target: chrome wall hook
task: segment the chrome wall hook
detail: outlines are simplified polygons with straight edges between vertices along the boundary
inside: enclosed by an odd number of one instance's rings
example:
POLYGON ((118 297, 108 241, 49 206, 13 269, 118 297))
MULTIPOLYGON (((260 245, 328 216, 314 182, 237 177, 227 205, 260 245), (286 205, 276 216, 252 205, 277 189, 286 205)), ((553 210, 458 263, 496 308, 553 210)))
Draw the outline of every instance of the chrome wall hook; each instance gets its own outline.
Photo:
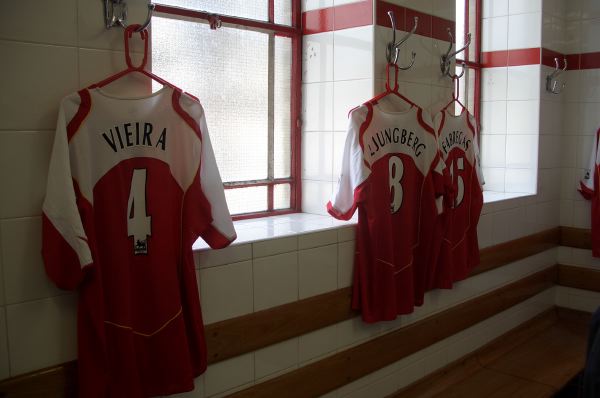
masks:
MULTIPOLYGON (((104 16, 106 29, 109 29, 114 26, 120 26, 127 29, 127 5, 124 0, 104 0, 104 16)), ((149 26, 155 6, 154 4, 150 3, 148 5, 148 12, 146 20, 136 31, 137 32, 143 31, 145 29, 149 26)))
MULTIPOLYGON (((386 51, 386 57, 389 64, 397 65, 399 54, 399 50, 402 45, 408 40, 408 38, 414 34, 418 26, 418 17, 414 16, 414 25, 410 32, 409 32, 398 42, 396 42, 396 25, 395 16, 393 11, 388 11, 388 15, 391 21, 392 27, 392 41, 387 44, 386 51)), ((410 64, 406 67, 398 66, 399 69, 404 70, 410 69, 414 65, 416 54, 413 50, 410 64)))
POLYGON ((452 59, 456 57, 456 55, 466 50, 470 46, 471 42, 471 33, 468 34, 466 44, 462 48, 455 51, 451 52, 454 39, 452 32, 450 28, 448 28, 447 31, 450 37, 450 41, 448 49, 446 53, 441 56, 440 64, 441 72, 445 75, 451 78, 460 78, 464 75, 465 71, 465 66, 463 65, 461 75, 451 74, 450 70, 452 59))
POLYGON ((547 75, 546 80, 546 90, 553 94, 560 94, 565 87, 565 83, 560 84, 562 85, 558 89, 558 83, 559 83, 556 79, 556 77, 563 73, 563 72, 567 70, 568 65, 567 64, 567 60, 568 59, 564 58, 564 67, 561 69, 559 65, 559 59, 554 57, 555 65, 555 70, 551 74, 547 75))

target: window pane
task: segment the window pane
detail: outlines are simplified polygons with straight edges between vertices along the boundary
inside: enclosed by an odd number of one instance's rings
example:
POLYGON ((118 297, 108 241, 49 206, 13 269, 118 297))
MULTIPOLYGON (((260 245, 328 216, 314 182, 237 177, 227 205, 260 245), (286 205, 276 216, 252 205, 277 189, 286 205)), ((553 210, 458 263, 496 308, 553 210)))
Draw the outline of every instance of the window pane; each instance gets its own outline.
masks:
POLYGON ((161 4, 186 8, 196 10, 241 17, 267 21, 268 19, 268 0, 254 0, 250 1, 246 0, 160 0, 159 3, 161 4))
POLYGON ((292 4, 291 6, 292 1, 288 0, 275 0, 274 6, 275 14, 275 23, 279 24, 290 25, 292 24, 292 4))
POLYGON ((291 154, 291 130, 290 115, 291 63, 291 39, 286 37, 275 37, 275 59, 274 106, 275 115, 274 124, 274 174, 275 178, 284 178, 290 176, 291 154))
POLYGON ((207 24, 159 17, 154 16, 152 24, 152 68, 155 73, 199 98, 204 107, 211 140, 223 182, 262 179, 267 178, 268 164, 268 35, 263 33, 223 27, 215 31, 211 30, 207 24))
POLYGON ((259 187, 255 187, 231 189, 226 189, 225 192, 226 200, 231 214, 238 214, 263 211, 267 210, 267 186, 261 186, 259 187))
POLYGON ((290 192, 291 192, 289 184, 280 184, 274 186, 274 209, 276 210, 281 209, 285 209, 290 208, 290 192))

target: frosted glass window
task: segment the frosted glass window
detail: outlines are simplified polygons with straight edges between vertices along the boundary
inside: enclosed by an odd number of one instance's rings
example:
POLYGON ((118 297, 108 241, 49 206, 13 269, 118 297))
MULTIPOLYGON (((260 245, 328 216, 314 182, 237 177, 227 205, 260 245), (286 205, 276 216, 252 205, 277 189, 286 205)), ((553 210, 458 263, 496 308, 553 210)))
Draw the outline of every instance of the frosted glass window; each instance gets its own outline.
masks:
POLYGON ((244 213, 266 211, 267 209, 267 187, 263 186, 256 187, 232 189, 228 189, 224 191, 229 209, 232 214, 240 214, 244 213))
POLYGON ((158 3, 166 5, 173 6, 219 14, 230 15, 259 20, 268 21, 268 0, 184 0, 160 0, 158 3))
POLYGON ((268 167, 268 48, 269 36, 265 33, 224 27, 212 31, 207 24, 154 16, 152 24, 152 68, 155 73, 199 98, 204 108, 210 136, 223 182, 267 179, 268 167))
POLYGON ((279 24, 288 25, 292 25, 292 9, 291 0, 275 0, 274 4, 275 18, 275 23, 279 24))
POLYGON ((286 209, 290 207, 290 202, 291 190, 289 184, 279 184, 274 186, 274 210, 281 209, 286 209))
POLYGON ((291 39, 284 37, 275 37, 275 55, 274 70, 275 74, 274 89, 274 178, 285 178, 290 176, 291 154, 291 134, 290 109, 291 69, 291 39))

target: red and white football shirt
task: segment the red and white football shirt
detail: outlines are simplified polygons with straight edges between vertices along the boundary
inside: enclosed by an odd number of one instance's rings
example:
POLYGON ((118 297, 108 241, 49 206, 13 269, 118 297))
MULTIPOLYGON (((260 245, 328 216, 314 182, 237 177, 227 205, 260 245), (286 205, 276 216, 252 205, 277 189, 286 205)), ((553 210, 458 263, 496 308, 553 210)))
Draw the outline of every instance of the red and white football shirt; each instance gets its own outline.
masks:
POLYGON ((581 181, 579 190, 583 197, 591 201, 591 219, 592 251, 593 257, 600 257, 600 153, 599 142, 600 128, 594 136, 594 140, 593 144, 588 168, 586 170, 584 177, 581 181))
POLYGON ((436 282, 436 287, 450 288, 453 282, 466 278, 472 269, 479 264, 479 251, 477 233, 477 226, 483 204, 483 196, 482 189, 483 179, 480 165, 476 129, 476 121, 464 108, 462 113, 457 116, 451 115, 445 110, 436 114, 434 122, 437 134, 440 152, 451 176, 452 183, 451 196, 448 210, 448 222, 444 239, 444 248, 439 258, 440 263, 437 269, 436 282))
POLYGON ((236 237, 207 130, 203 109, 196 100, 178 90, 166 87, 146 98, 126 99, 113 98, 96 89, 85 89, 62 100, 50 165, 46 197, 43 206, 43 255, 47 273, 59 288, 79 290, 78 329, 78 362, 81 397, 145 397, 193 390, 193 377, 202 373, 207 365, 204 333, 191 245, 200 236, 215 248, 227 246, 236 237))
POLYGON ((353 308, 362 310, 363 321, 370 322, 393 319, 399 314, 412 312, 415 305, 421 305, 426 288, 430 282, 426 279, 435 271, 432 267, 439 242, 434 241, 433 236, 441 202, 436 200, 445 190, 443 175, 444 165, 438 151, 435 134, 428 116, 416 105, 403 112, 386 112, 375 102, 369 102, 352 111, 343 157, 342 171, 336 192, 328 205, 329 214, 339 219, 349 219, 358 207, 357 253, 355 258, 353 308))

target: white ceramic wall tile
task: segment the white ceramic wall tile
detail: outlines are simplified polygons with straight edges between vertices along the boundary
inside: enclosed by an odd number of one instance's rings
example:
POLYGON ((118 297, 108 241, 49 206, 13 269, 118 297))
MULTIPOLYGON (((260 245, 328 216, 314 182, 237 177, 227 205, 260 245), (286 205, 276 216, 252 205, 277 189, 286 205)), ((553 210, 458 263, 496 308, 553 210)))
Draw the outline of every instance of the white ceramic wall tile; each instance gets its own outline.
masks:
MULTIPOLYGON (((333 82, 325 82, 323 83, 302 84, 302 131, 329 131, 333 130, 333 82)), ((345 130, 347 126, 344 126, 341 130, 345 130)))
POLYGON ((256 242, 252 244, 253 250, 253 258, 270 256, 283 253, 294 251, 298 250, 298 240, 297 236, 291 236, 282 238, 269 240, 260 242, 256 242))
POLYGON ((75 359, 76 355, 76 303, 77 299, 75 295, 64 295, 56 297, 6 306, 6 318, 7 318, 11 376, 15 376, 24 373, 75 359))
POLYGON ((432 14, 439 17, 449 20, 454 21, 456 18, 456 9, 454 1, 442 0, 433 0, 432 5, 432 14))
POLYGON ((581 85, 580 101, 585 102, 600 102, 600 69, 588 69, 579 71, 580 79, 585 83, 581 85))
POLYGON ((337 328, 335 324, 312 332, 299 337, 299 353, 298 358, 300 364, 313 360, 329 353, 333 353, 337 348, 338 341, 337 340, 337 328))
POLYGON ((580 108, 581 112, 581 130, 582 134, 590 135, 590 136, 596 133, 600 125, 600 112, 598 112, 598 103, 582 103, 580 108))
POLYGON ((337 280, 338 288, 342 288, 351 286, 353 281, 354 264, 355 252, 355 241, 349 241, 345 242, 340 242, 338 245, 338 261, 337 280))
POLYGON ((537 207, 537 224, 541 230, 558 226, 560 218, 560 201, 552 201, 548 202, 540 203, 537 207))
POLYGON ((542 11, 542 0, 525 0, 527 1, 519 0, 509 0, 509 14, 514 15, 512 14, 533 13, 542 11))
POLYGON ((577 144, 577 160, 576 167, 583 169, 587 169, 590 163, 590 159, 592 155, 593 137, 589 135, 581 135, 577 137, 578 146, 577 144))
POLYGON ((538 173, 538 199, 540 202, 544 202, 556 200, 560 200, 560 169, 540 169, 538 173))
POLYGON ((226 264, 239 262, 251 259, 252 257, 252 244, 243 244, 241 245, 234 245, 221 249, 209 249, 197 251, 194 252, 195 268, 203 268, 226 264))
POLYGON ((535 194, 537 190, 536 183, 536 169, 518 169, 520 168, 508 169, 507 167, 506 171, 505 192, 513 192, 530 193, 535 194))
POLYGON ((296 252, 260 258, 253 260, 254 284, 254 311, 258 311, 287 303, 298 300, 298 256, 296 252))
POLYGON ((200 271, 200 288, 203 318, 205 324, 214 323, 223 320, 247 314, 253 312, 253 286, 252 261, 245 261, 243 262, 202 269, 200 271), (235 292, 234 296, 230 292, 235 292))
POLYGON ((534 100, 527 101, 507 101, 507 134, 536 134, 539 132, 540 106, 540 101, 534 100))
POLYGON ((205 396, 209 397, 215 394, 252 382, 254 379, 254 353, 250 353, 213 364, 209 366, 205 374, 205 396))
POLYGON ((373 77, 373 58, 374 48, 373 44, 374 30, 373 25, 339 30, 333 33, 334 52, 333 59, 333 79, 336 81, 360 79, 369 79, 373 77))
MULTIPOLYGON (((540 47, 542 43, 541 40, 541 31, 542 19, 540 12, 532 13, 513 15, 508 16, 508 48, 510 49, 533 48, 540 47)), ((530 2, 528 1, 519 1, 519 3, 525 4, 530 2)))
POLYGON ((479 249, 484 248, 492 245, 493 240, 492 239, 492 221, 493 215, 489 214, 481 214, 477 228, 478 239, 479 249))
POLYGON ((350 346, 352 346, 369 339, 381 332, 382 325, 381 323, 369 324, 363 322, 359 317, 358 317, 335 324, 337 325, 338 344, 340 350, 346 349, 350 346))
POLYGON ((5 2, 0 3, 0 38, 21 41, 28 41, 52 44, 69 45, 73 46, 77 44, 77 9, 75 0, 62 0, 50 2, 41 2, 34 0, 26 0, 13 3, 5 2), (62 21, 59 23, 52 23, 56 21, 62 21))
POLYGON ((328 230, 306 234, 302 234, 298 236, 300 250, 329 245, 336 243, 338 238, 337 235, 337 231, 333 229, 328 230))
POLYGON ((539 108, 539 134, 544 135, 550 134, 557 135, 563 135, 563 123, 564 119, 563 115, 565 106, 564 102, 550 101, 541 101, 539 108))
POLYGON ((540 65, 528 65, 524 66, 508 67, 507 88, 507 100, 538 100, 540 97, 540 65))
POLYGON ((508 50, 508 16, 500 16, 502 17, 486 18, 482 20, 482 34, 481 41, 482 51, 486 52, 489 51, 493 51, 508 50))
POLYGON ((46 275, 41 254, 41 240, 42 236, 41 219, 37 217, 33 218, 5 219, 0 222, 6 300, 7 304, 12 304, 59 295, 65 293, 56 287, 46 275))
POLYGON ((580 0, 580 13, 581 11, 580 17, 583 19, 600 18, 600 5, 597 1, 591 0, 580 0))
POLYGON ((3 115, 0 121, 0 130, 54 130, 60 101, 64 96, 78 89, 77 56, 77 49, 69 47, 50 46, 4 41, 0 41, 0 54, 3 54, 3 61, 0 66, 0 85, 3 89, 3 95, 0 99, 0 107, 3 111, 3 115), (19 75, 23 78, 14 78, 19 75))
POLYGON ((560 225, 562 226, 573 227, 573 201, 569 200, 561 200, 560 205, 560 225))
POLYGON ((349 123, 348 118, 349 111, 365 102, 373 97, 373 80, 369 79, 362 79, 360 80, 339 81, 333 82, 333 130, 338 131, 346 131, 349 123))
POLYGON ((308 180, 327 181, 331 182, 334 180, 333 167, 333 132, 302 132, 302 178, 308 180))
POLYGON ((268 347, 255 351, 255 379, 259 379, 291 367, 296 365, 298 363, 299 351, 298 345, 299 339, 296 338, 275 344, 268 347))
POLYGON ((301 250, 298 252, 299 274, 299 298, 302 299, 332 291, 337 289, 338 271, 337 273, 338 257, 338 243, 335 244, 311 249, 301 250))
MULTIPOLYGON (((79 48, 78 52, 79 68, 79 87, 86 87, 126 68, 124 51, 115 51, 79 48)), ((104 87, 103 90, 108 93, 115 96, 142 96, 147 95, 152 92, 152 87, 150 79, 140 74, 130 74, 104 87)), ((131 55, 134 65, 140 64, 143 54, 136 53, 131 55)))
MULTIPOLYGON (((498 167, 505 167, 506 163, 506 136, 500 135, 488 135, 486 134, 481 136, 481 155, 482 167, 486 168, 491 167, 497 168, 498 167)), ((487 178, 486 180, 486 186, 488 183, 487 178)))
POLYGON ((508 15, 508 8, 509 0, 483 0, 482 9, 482 18, 488 18, 501 16, 508 15))
POLYGON ((499 101, 507 99, 508 75, 508 67, 495 67, 493 68, 486 68, 482 70, 482 80, 481 84, 482 94, 482 101, 499 101))
POLYGON ((322 8, 331 7, 333 6, 333 0, 302 0, 301 2, 301 6, 302 12, 318 9, 322 8))
POLYGON ((327 215, 326 203, 331 199, 331 197, 334 187, 334 183, 330 182, 323 182, 308 180, 302 180, 302 211, 306 213, 327 215))
POLYGON ((12 217, 36 216, 41 214, 41 208, 46 189, 47 172, 54 133, 49 131, 41 132, 0 132, 0 184, 3 188, 3 193, 0 197, 0 217, 6 218, 12 217))
POLYGON ((571 1, 559 0, 543 0, 542 3, 543 12, 546 12, 552 15, 557 17, 566 18, 567 10, 568 3, 572 3, 571 1))
POLYGON ((344 227, 338 229, 338 242, 342 242, 351 241, 355 240, 356 234, 357 225, 354 225, 356 224, 344 227))
MULTIPOLYGON (((564 137, 553 135, 543 135, 539 137, 540 142, 539 157, 539 166, 541 169, 548 168, 557 168, 561 167, 561 157, 563 156, 562 139, 564 137)), ((556 180, 557 186, 559 186, 560 176, 556 180)))
POLYGON ((390 0, 389 3, 399 5, 428 14, 432 14, 433 0, 390 0))
POLYGON ((482 119, 481 123, 482 135, 497 134, 506 134, 507 130, 507 101, 486 101, 481 103, 481 114, 482 119))
POLYGON ((580 49, 582 53, 595 52, 600 51, 600 44, 597 39, 600 35, 600 18, 594 18, 596 19, 583 20, 581 23, 581 42, 580 49))
POLYGON ((308 35, 303 36, 302 80, 302 82, 307 83, 333 81, 334 51, 333 42, 334 32, 326 32, 308 35))
POLYGON ((5 307, 0 306, 0 380, 4 380, 10 376, 9 359, 8 349, 7 328, 6 320, 5 307))
POLYGON ((581 101, 580 94, 583 88, 582 85, 583 83, 581 78, 581 74, 579 70, 573 71, 567 71, 564 79, 562 79, 563 81, 569 89, 564 91, 564 99, 568 106, 571 103, 578 103, 581 101))
MULTIPOLYGON (((77 0, 78 20, 78 43, 80 47, 101 49, 120 50, 124 49, 123 34, 123 28, 112 28, 107 30, 105 26, 103 17, 104 13, 103 6, 103 2, 93 2, 86 0, 77 0)), ((147 0, 131 0, 127 2, 128 10, 127 23, 141 23, 146 19, 148 11, 148 4, 147 0)), ((131 42, 132 48, 135 52, 139 52, 143 48, 138 36, 131 42)))
POLYGON ((579 228, 591 228, 591 206, 589 201, 574 201, 573 204, 573 226, 579 228))
POLYGON ((520 135, 508 135, 506 138, 506 168, 527 168, 532 169, 537 167, 538 141, 540 136, 529 134, 524 134, 520 135))
MULTIPOLYGON (((415 35, 401 47, 398 62, 399 65, 409 65, 412 61, 412 52, 416 53, 414 65, 409 69, 404 71, 400 71, 399 76, 399 80, 403 82, 419 83, 429 85, 433 83, 439 83, 440 74, 439 59, 439 50, 434 50, 433 43, 433 39, 419 35, 415 35)), ((380 77, 386 77, 383 72, 380 77)))

